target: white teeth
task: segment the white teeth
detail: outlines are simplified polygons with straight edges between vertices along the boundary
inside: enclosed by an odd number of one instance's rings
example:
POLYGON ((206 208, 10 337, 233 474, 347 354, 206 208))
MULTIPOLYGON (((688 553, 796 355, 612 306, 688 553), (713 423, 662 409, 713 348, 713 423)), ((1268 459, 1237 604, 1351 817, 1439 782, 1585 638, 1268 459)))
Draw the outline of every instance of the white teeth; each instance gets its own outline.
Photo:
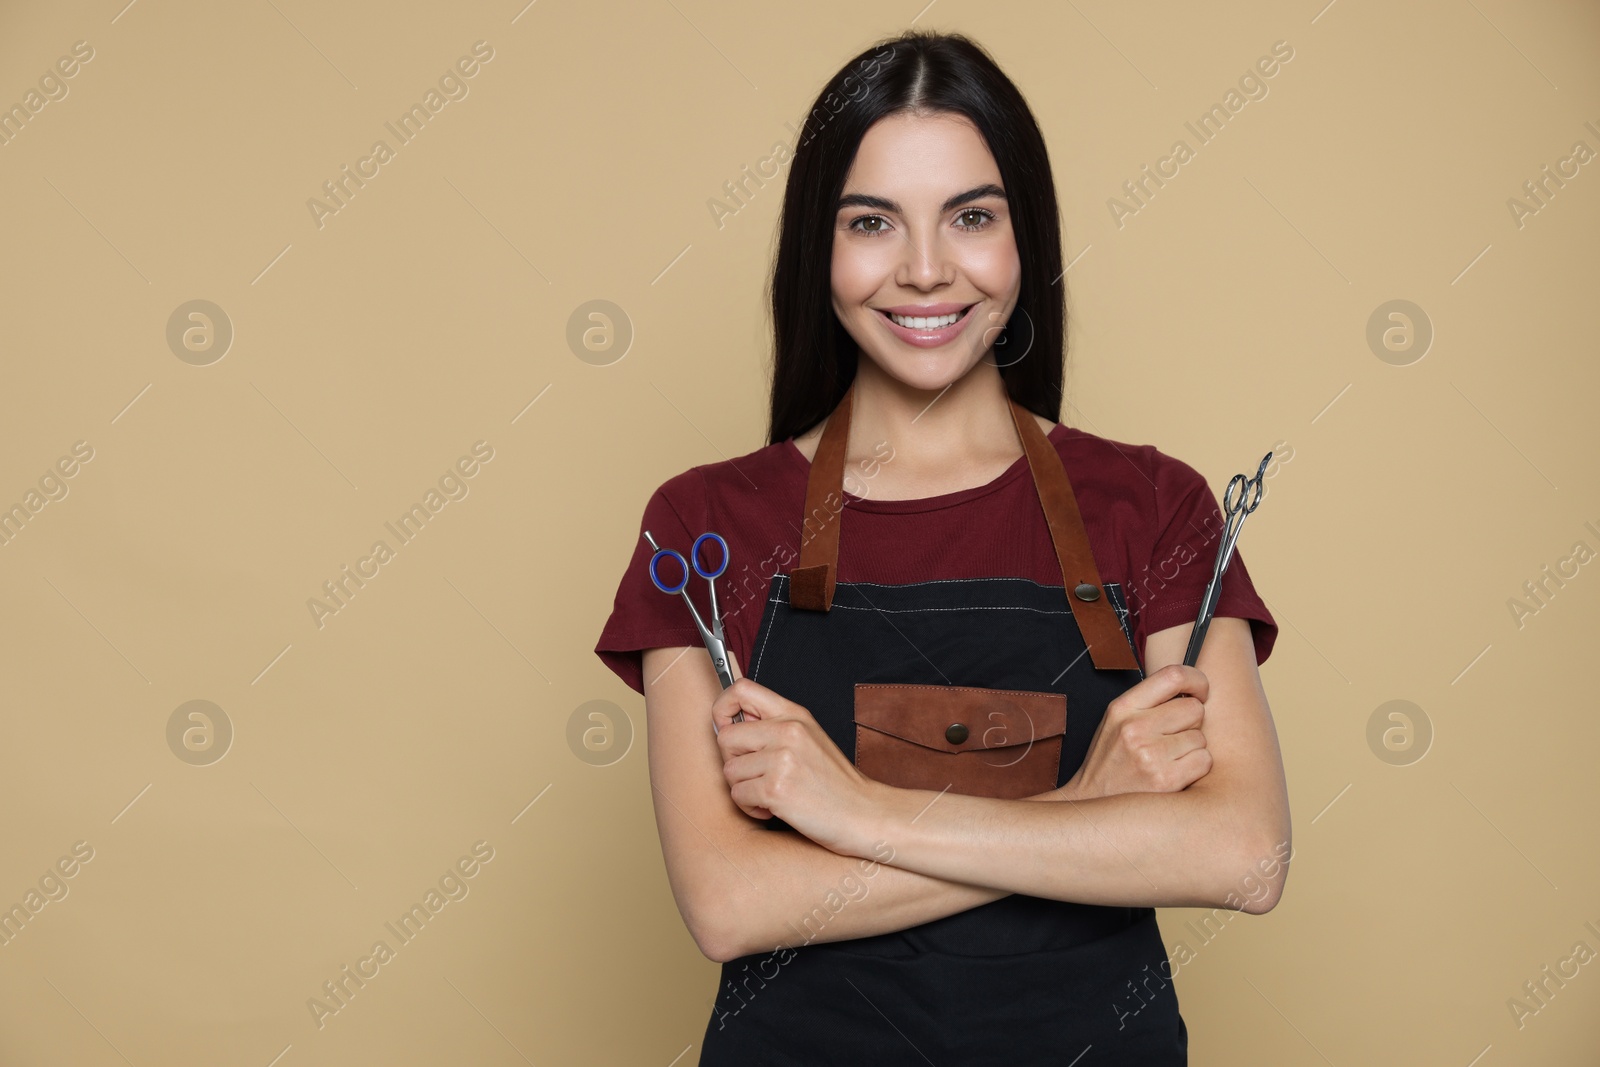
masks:
POLYGON ((933 317, 910 317, 887 313, 894 322, 902 327, 914 329, 940 329, 952 324, 961 319, 965 311, 948 315, 933 317))

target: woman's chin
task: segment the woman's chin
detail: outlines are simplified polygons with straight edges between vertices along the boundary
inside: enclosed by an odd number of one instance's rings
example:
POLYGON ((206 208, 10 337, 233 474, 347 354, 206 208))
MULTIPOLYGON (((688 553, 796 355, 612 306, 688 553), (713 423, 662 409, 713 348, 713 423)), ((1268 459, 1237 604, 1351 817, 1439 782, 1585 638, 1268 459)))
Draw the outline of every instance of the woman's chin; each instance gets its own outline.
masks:
POLYGON ((887 375, 908 388, 928 392, 939 392, 961 379, 977 365, 976 360, 955 352, 940 353, 929 350, 912 358, 898 357, 887 362, 879 361, 879 365, 887 375))

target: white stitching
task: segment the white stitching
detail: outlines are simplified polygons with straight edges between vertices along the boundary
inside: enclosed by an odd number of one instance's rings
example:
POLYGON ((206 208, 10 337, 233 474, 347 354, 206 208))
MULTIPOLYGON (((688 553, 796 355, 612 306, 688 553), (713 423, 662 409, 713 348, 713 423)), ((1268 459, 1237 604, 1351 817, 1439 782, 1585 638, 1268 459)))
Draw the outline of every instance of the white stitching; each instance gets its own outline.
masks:
MULTIPOLYGON (((762 639, 761 646, 757 651, 755 661, 751 667, 750 677, 754 678, 759 672, 759 666, 764 654, 765 647, 773 632, 777 628, 778 616, 774 613, 771 625, 766 631, 762 639)), ((782 603, 779 599, 771 598, 766 603, 782 603)))
POLYGON ((1066 698, 1067 694, 1049 690, 1017 690, 972 686, 938 685, 920 683, 864 682, 856 682, 855 686, 882 690, 887 689, 924 689, 944 692, 959 690, 1010 696, 1039 697, 1061 697, 1066 698))
MULTIPOLYGON (((1040 609, 1017 605, 981 606, 977 605, 949 608, 886 609, 848 605, 835 601, 832 606, 839 609, 869 611, 885 614, 988 610, 1026 611, 1044 615, 1074 615, 1070 607, 1066 610, 1040 609)), ((929 585, 956 582, 968 583, 999 582, 1024 582, 1037 588, 1050 589, 1060 588, 1065 593, 1064 587, 1044 586, 1025 577, 996 577, 960 579, 939 579, 916 583, 893 584, 889 583, 857 582, 838 584, 872 586, 882 588, 904 588, 908 585, 929 585)), ((772 626, 767 629, 750 672, 752 679, 758 674, 765 647, 777 627, 778 617, 775 612, 772 626)), ((777 594, 766 599, 766 604, 787 604, 786 592, 789 575, 779 572, 770 577, 783 579, 783 583, 775 588, 777 594)))
MULTIPOLYGON (((836 609, 868 611, 880 613, 908 613, 995 610, 1029 611, 1037 614, 1054 615, 1073 615, 1071 609, 1065 610, 1040 609, 1019 605, 973 605, 957 607, 937 608, 885 609, 871 606, 865 607, 843 604, 835 601, 832 607, 836 609)), ((772 604, 788 604, 786 600, 779 598, 771 598, 766 602, 772 604)))
POLYGON ((834 609, 867 611, 881 613, 911 613, 990 610, 1005 611, 1029 611, 1037 614, 1054 615, 1072 615, 1070 609, 1065 611, 1033 608, 1015 605, 977 605, 957 607, 938 608, 886 609, 874 607, 864 607, 841 604, 836 601, 833 605, 834 609))
MULTIPOLYGON (((1064 590, 1064 586, 1045 585, 1028 578, 1017 576, 991 576, 985 577, 942 579, 934 579, 909 583, 884 583, 860 581, 844 583, 836 583, 852 586, 870 586, 882 588, 904 588, 918 586, 953 583, 1023 582, 1037 588, 1053 590, 1060 589, 1064 590)), ((790 575, 779 572, 770 577, 783 578, 787 583, 790 575)), ((1120 584, 1118 583, 1105 583, 1101 584, 1120 584)))

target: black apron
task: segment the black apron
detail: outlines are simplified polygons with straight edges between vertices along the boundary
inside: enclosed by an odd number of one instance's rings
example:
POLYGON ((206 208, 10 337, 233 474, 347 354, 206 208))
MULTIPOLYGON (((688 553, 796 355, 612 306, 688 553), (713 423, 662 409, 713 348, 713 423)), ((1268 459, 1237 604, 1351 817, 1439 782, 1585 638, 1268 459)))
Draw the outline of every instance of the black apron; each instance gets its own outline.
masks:
MULTIPOLYGON (((703 1041, 702 1067, 863 1063, 877 1067, 978 1064, 1149 1067, 1187 1064, 1187 1035, 1153 908, 1088 905, 1014 894, 977 907, 896 932, 839 941, 816 941, 815 919, 786 944, 726 962, 703 1041)), ((1120 589, 1100 582, 1072 490, 1055 447, 1021 405, 1010 406, 1063 572, 1061 587, 1015 577, 937 580, 898 585, 835 581, 841 514, 842 480, 852 387, 829 418, 810 470, 801 557, 792 573, 773 575, 748 677, 809 709, 831 740, 854 760, 854 684, 873 681, 1066 693, 1067 721, 1056 785, 1064 785, 1078 770, 1109 701, 1143 678, 1120 589)), ((871 878, 842 862, 869 895, 871 878)), ((822 886, 814 915, 826 920, 822 886)), ((794 832, 775 818, 767 828, 794 832)))

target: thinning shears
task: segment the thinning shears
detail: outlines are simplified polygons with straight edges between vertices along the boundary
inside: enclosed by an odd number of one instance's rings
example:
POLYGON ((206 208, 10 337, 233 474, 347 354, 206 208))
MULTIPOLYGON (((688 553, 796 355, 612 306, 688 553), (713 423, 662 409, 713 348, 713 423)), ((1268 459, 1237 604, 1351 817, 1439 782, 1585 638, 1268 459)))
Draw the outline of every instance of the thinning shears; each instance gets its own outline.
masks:
POLYGON ((1235 474, 1225 489, 1223 501, 1226 516, 1211 579, 1205 591, 1198 617, 1192 632, 1183 663, 1194 667, 1220 597, 1222 577, 1230 563, 1244 519, 1259 506, 1264 492, 1263 477, 1273 454, 1270 450, 1263 458, 1253 479, 1246 479, 1243 474, 1235 474))
MULTIPOLYGON (((649 576, 657 588, 665 593, 682 595, 709 654, 722 688, 726 689, 734 684, 716 592, 715 579, 725 573, 729 563, 729 551, 725 539, 713 532, 705 532, 694 540, 687 562, 680 552, 658 546, 650 532, 646 530, 643 535, 654 551, 649 564, 649 576), (687 592, 692 567, 695 573, 706 579, 710 593, 710 627, 705 623, 687 592), (662 581, 658 573, 658 564, 664 558, 674 559, 683 577, 676 584, 670 585, 662 581), (720 564, 713 570, 706 569, 701 562, 700 547, 707 541, 715 542, 721 550, 720 564)), ((743 721, 743 711, 734 714, 733 722, 743 721)))

